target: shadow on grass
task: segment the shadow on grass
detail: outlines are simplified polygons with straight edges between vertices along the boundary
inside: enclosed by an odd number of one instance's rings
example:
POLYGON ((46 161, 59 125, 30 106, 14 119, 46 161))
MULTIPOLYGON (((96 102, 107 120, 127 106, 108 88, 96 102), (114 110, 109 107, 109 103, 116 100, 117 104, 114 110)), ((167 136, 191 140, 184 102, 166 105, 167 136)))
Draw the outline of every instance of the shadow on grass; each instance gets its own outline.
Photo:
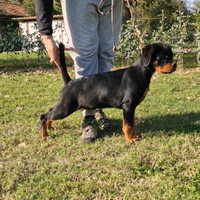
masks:
POLYGON ((190 112, 192 113, 178 114, 167 114, 167 115, 151 117, 151 118, 138 119, 138 123, 136 125, 137 129, 140 131, 145 133, 150 131, 152 132, 156 132, 161 131, 169 135, 174 134, 189 134, 198 133, 200 130, 200 124, 197 123, 198 120, 200 120, 200 113, 196 113, 190 112))
MULTIPOLYGON (((136 119, 136 132, 143 133, 147 133, 151 132, 153 134, 155 133, 157 136, 157 132, 161 132, 169 136, 183 134, 191 134, 200 133, 200 123, 199 125, 200 117, 200 113, 187 113, 183 114, 174 114, 176 115, 171 114, 160 116, 156 116, 149 118, 142 118, 136 119)), ((118 127, 117 130, 100 131, 100 138, 103 138, 107 136, 112 137, 117 134, 122 133, 122 120, 118 120, 112 119, 113 122, 117 123, 118 127)))
MULTIPOLYGON (((163 116, 157 116, 149 118, 142 118, 136 119, 136 132, 138 133, 146 134, 151 133, 151 136, 158 135, 158 132, 162 132, 160 133, 167 135, 165 136, 170 136, 182 134, 193 134, 200 133, 200 126, 199 122, 200 118, 200 113, 189 113, 187 114, 173 115, 171 114, 163 116)), ((122 120, 120 119, 110 119, 117 124, 117 128, 113 130, 100 130, 99 133, 99 138, 100 140, 105 138, 106 137, 116 137, 123 134, 122 129, 122 120)), ((62 124, 60 128, 59 128, 58 124, 59 123, 55 124, 55 130, 57 129, 56 133, 53 132, 55 131, 49 131, 50 134, 52 139, 59 137, 62 135, 66 134, 66 130, 69 129, 73 129, 77 131, 77 126, 69 126, 65 124, 61 123, 62 124)), ((81 136, 82 132, 81 127, 78 132, 81 136)))

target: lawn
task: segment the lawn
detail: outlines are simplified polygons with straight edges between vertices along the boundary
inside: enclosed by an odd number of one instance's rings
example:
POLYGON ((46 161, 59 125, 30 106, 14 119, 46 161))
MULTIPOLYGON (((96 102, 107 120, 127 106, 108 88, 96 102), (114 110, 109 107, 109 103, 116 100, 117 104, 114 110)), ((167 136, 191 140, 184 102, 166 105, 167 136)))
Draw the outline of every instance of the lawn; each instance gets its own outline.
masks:
MULTIPOLYGON (((58 102, 59 94, 63 84, 61 76, 56 67, 42 64, 31 65, 32 56, 28 61, 29 65, 21 67, 17 60, 9 65, 0 55, 0 166, 0 199, 29 199, 93 199, 97 200, 108 199, 138 199, 142 200, 151 199, 167 199, 171 200, 190 199, 200 199, 200 77, 200 68, 194 67, 190 69, 178 69, 175 73, 167 75, 155 74, 151 81, 150 90, 144 100, 136 109, 136 131, 141 133, 142 137, 135 145, 126 143, 122 129, 122 111, 117 109, 104 109, 108 117, 118 124, 118 128, 114 131, 100 131, 100 137, 96 142, 89 144, 82 143, 80 139, 81 133, 82 115, 79 110, 64 120, 53 122, 54 130, 50 132, 51 139, 41 142, 39 118, 40 114, 46 112, 58 102)), ((69 70, 72 77, 74 73, 71 66, 69 70)))

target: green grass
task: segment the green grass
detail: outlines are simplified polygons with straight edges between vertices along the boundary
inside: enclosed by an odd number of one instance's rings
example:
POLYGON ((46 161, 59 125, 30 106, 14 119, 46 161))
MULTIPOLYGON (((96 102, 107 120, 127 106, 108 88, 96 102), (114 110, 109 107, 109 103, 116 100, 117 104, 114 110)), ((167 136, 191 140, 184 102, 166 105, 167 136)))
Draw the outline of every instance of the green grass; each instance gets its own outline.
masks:
POLYGON ((10 53, 0 53, 0 68, 3 69, 5 68, 9 70, 13 69, 15 70, 22 67, 38 67, 38 65, 46 66, 46 65, 50 66, 49 59, 46 55, 46 53, 45 52, 43 56, 38 56, 38 54, 33 52, 32 53, 22 52, 18 52, 14 53, 8 52, 10 53))
MULTIPOLYGON (((78 199, 145 199, 167 199, 171 200, 190 199, 200 199, 200 193, 200 106, 200 69, 178 70, 174 73, 169 75, 155 74, 152 79, 149 92, 144 100, 136 109, 136 131, 142 133, 142 138, 134 145, 126 143, 122 130, 122 111, 117 109, 105 109, 107 116, 118 124, 118 129, 114 131, 100 132, 100 137, 95 143, 85 144, 80 141, 81 132, 82 114, 78 111, 61 121, 57 121, 53 123, 55 130, 50 132, 51 138, 47 141, 41 142, 39 116, 57 103, 62 85, 61 75, 56 68, 48 67, 39 68, 31 67, 27 70, 18 66, 16 70, 5 71, 5 68, 0 69, 0 168, 0 199, 78 199)), ((71 68, 69 73, 73 76, 74 72, 71 68)))
MULTIPOLYGON (((0 53, 0 71, 1 73, 6 72, 11 72, 22 71, 26 72, 27 71, 33 71, 37 70, 41 68, 44 69, 55 68, 55 64, 51 64, 50 61, 49 57, 48 57, 46 52, 42 52, 44 53, 40 55, 39 56, 37 52, 26 53, 28 52, 19 51, 19 52, 12 53, 14 52, 4 53, 0 53)), ((72 66, 72 62, 68 62, 68 66, 72 66)), ((65 54, 68 56, 69 58, 69 54, 65 54)))

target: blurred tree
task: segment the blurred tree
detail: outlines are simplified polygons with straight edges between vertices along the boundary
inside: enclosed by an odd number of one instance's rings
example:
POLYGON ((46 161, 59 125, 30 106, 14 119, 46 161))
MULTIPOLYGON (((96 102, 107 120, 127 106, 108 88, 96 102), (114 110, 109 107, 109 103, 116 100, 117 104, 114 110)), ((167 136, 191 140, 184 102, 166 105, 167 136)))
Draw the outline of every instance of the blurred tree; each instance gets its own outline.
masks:
MULTIPOLYGON (((146 0, 140 0, 139 2, 138 0, 138 5, 137 7, 133 9, 134 16, 135 16, 137 21, 140 21, 140 29, 142 32, 146 30, 148 32, 152 32, 152 31, 157 29, 157 26, 161 18, 162 14, 162 11, 163 9, 166 17, 165 20, 167 22, 168 26, 169 27, 164 27, 164 29, 168 29, 172 23, 173 21, 173 13, 175 13, 175 11, 179 9, 179 1, 181 0, 158 0, 152 1, 154 0, 150 0, 144 1, 146 0)), ((184 14, 186 14, 189 12, 185 2, 183 1, 181 1, 181 9, 184 14)), ((200 0, 196 0, 198 1, 200 0)))
POLYGON ((59 12, 62 13, 62 10, 60 0, 54 0, 54 9, 59 12))
POLYGON ((25 12, 26 13, 32 16, 35 16, 35 7, 34 0, 21 0, 22 2, 21 6, 24 8, 25 12))
MULTIPOLYGON (((23 8, 24 8, 26 13, 32 16, 35 16, 35 5, 34 0, 19 0, 23 3, 21 4, 23 8)), ((54 15, 61 14, 62 14, 60 6, 61 5, 57 3, 61 1, 59 0, 56 1, 54 1, 54 5, 55 3, 54 7, 53 12, 54 15)))
MULTIPOLYGON (((26 13, 32 16, 35 16, 35 5, 34 0, 1 0, 2 3, 8 3, 20 5, 24 8, 26 13)), ((60 14, 62 13, 61 10, 60 0, 55 0, 54 2, 55 6, 54 4, 54 9, 53 14, 60 14)))
MULTIPOLYGON (((173 16, 172 14, 176 11, 174 10, 178 10, 179 0, 137 0, 137 6, 135 9, 133 5, 133 13, 136 18, 136 20, 140 20, 141 30, 142 32, 142 29, 146 29, 148 33, 153 31, 151 30, 156 30, 157 25, 160 19, 162 14, 162 10, 164 10, 167 21, 169 25, 169 27, 173 20, 173 16)), ((30 16, 35 16, 34 0, 1 0, 2 2, 11 3, 16 3, 23 6, 25 10, 26 13, 32 15, 30 16)), ((54 0, 54 14, 61 14, 62 12, 60 0, 54 0)), ((125 23, 129 18, 130 20, 130 13, 126 6, 126 2, 124 2, 123 11, 123 23, 125 23)), ((188 10, 185 2, 189 1, 187 0, 183 1, 181 1, 182 3, 182 10, 184 13, 189 11, 188 10)), ((200 3, 199 0, 195 0, 195 5, 198 7, 200 3)))
POLYGON ((199 10, 200 12, 200 1, 198 0, 194 0, 193 4, 194 4, 193 10, 195 11, 199 10))

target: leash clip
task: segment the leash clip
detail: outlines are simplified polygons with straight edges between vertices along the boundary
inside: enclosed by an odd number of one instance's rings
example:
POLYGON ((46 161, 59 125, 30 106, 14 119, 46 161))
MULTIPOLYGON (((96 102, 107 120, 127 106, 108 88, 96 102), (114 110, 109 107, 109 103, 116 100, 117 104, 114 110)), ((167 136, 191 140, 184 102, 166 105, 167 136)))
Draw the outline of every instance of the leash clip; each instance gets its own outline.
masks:
POLYGON ((104 0, 101 0, 99 4, 98 5, 98 12, 102 15, 106 15, 110 13, 111 9, 111 8, 105 12, 101 11, 100 7, 104 0))

